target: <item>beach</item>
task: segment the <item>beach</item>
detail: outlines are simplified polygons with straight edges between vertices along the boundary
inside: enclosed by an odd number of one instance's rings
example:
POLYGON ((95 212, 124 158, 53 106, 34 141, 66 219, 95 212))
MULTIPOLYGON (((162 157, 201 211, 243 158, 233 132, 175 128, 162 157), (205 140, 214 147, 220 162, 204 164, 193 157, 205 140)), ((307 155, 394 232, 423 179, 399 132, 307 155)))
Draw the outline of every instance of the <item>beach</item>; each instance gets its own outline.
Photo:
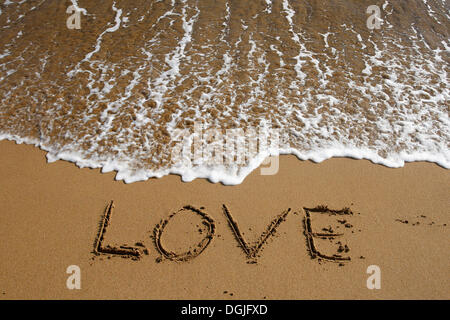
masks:
MULTIPOLYGON (((449 299, 449 258, 447 245, 449 238, 448 197, 449 171, 432 163, 420 162, 408 163, 402 168, 390 168, 362 160, 335 158, 319 163, 300 161, 293 156, 280 156, 279 173, 273 175, 260 175, 258 169, 251 173, 242 184, 234 186, 210 183, 204 178, 185 183, 176 175, 129 184, 114 180, 114 173, 101 173, 99 169, 77 168, 73 163, 62 161, 47 164, 44 152, 30 145, 18 145, 10 141, 0 141, 0 235, 0 295, 1 299, 449 299), (154 230, 162 221, 187 206, 203 212, 213 221, 215 228, 204 250, 186 261, 175 261, 162 255, 155 245, 154 230), (312 228, 324 233, 331 227, 337 236, 332 240, 313 236, 316 250, 326 256, 337 255, 351 260, 335 261, 312 256, 304 223, 307 209, 326 206, 331 210, 349 209, 346 215, 309 211, 312 228), (270 234, 255 257, 250 259, 236 237, 222 206, 226 207, 248 245, 258 240, 273 220, 282 213, 290 210, 277 226, 275 234, 270 234), (95 252, 98 234, 108 205, 113 199, 114 207, 103 240, 103 247, 136 247, 141 253, 138 259, 128 256, 95 252), (78 266, 81 272, 81 289, 68 290, 66 269, 72 265, 78 266), (381 289, 369 289, 367 268, 374 265, 381 271, 381 289), (340 253, 338 241, 347 248, 340 253)), ((181 252, 205 238, 204 219, 191 211, 174 216, 164 228, 161 239, 163 246, 175 252, 181 252)))
POLYGON ((4 0, 0 6, 0 299, 77 299, 234 300, 293 300, 326 299, 449 299, 450 127, 449 107, 450 25, 448 0, 261 0, 257 1, 209 0, 4 0))
POLYGON ((2 31, 0 42, 0 138, 37 145, 49 153, 49 160, 67 160, 82 166, 118 171, 118 178, 130 183, 173 174, 180 174, 184 181, 205 178, 231 185, 240 184, 268 155, 293 154, 304 160, 322 161, 334 157, 362 158, 391 167, 402 167, 406 162, 429 161, 450 169, 450 134, 448 73, 450 44, 450 19, 446 1, 411 0, 408 4, 383 0, 328 0, 298 1, 291 0, 255 1, 250 4, 226 0, 135 1, 131 2, 107 0, 100 3, 84 0, 72 1, 8 1, 0 7, 0 24, 2 31), (256 132, 260 137, 256 143, 253 138, 256 132), (173 154, 186 146, 182 154, 173 154), (244 140, 244 148, 237 147, 244 140))

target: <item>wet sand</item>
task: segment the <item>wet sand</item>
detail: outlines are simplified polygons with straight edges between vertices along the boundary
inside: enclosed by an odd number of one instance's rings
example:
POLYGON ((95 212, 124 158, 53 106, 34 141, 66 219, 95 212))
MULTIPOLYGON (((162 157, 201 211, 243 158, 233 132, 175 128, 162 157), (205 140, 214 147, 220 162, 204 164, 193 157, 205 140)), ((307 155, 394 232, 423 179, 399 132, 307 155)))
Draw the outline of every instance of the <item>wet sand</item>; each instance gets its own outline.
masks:
POLYGON ((318 164, 299 160, 292 156, 281 156, 279 174, 263 177, 257 169, 239 186, 226 186, 201 180, 183 184, 177 175, 130 184, 114 180, 114 173, 101 174, 99 170, 81 169, 67 162, 46 163, 44 152, 32 146, 0 141, 0 299, 95 299, 99 298, 192 299, 449 299, 448 256, 449 225, 448 192, 450 184, 450 172, 432 163, 409 163, 403 168, 393 169, 373 164, 366 160, 330 159, 318 164), (138 259, 117 254, 95 253, 98 235, 110 200, 115 203, 102 242, 103 247, 133 247, 140 253, 138 259), (67 290, 66 267, 77 264, 81 270, 81 290, 67 290), (369 290, 366 285, 367 267, 375 264, 381 268, 381 290, 369 290), (155 245, 155 228, 166 220, 159 242, 172 256, 162 254, 155 245), (311 252, 308 235, 313 238, 315 250, 328 257, 348 257, 352 260, 330 261, 311 252), (321 211, 307 210, 321 205, 337 211, 349 207, 344 215, 325 210, 321 211), (238 230, 234 230, 222 205, 225 205, 238 230), (260 250, 251 257, 245 251, 250 249, 260 246, 260 250), (188 259, 172 259, 187 251, 191 253, 188 259), (308 214, 313 231, 309 234, 305 223, 308 214), (205 216, 193 213, 192 208, 205 214, 212 224, 205 223, 205 216), (277 217, 285 212, 290 211, 278 221, 277 217))
POLYGON ((123 177, 135 181, 157 174, 165 175, 175 167, 170 151, 177 145, 176 130, 188 130, 186 138, 194 133, 196 123, 223 132, 228 129, 259 130, 265 122, 274 129, 280 129, 280 149, 295 152, 308 160, 340 155, 362 157, 393 167, 403 165, 402 160, 429 160, 449 168, 448 142, 450 138, 447 104, 450 98, 448 79, 450 24, 447 2, 414 0, 408 2, 379 0, 239 1, 218 0, 154 1, 75 1, 86 10, 86 15, 80 13, 80 29, 67 28, 68 8, 73 1, 22 1, 0 6, 0 25, 3 34, 0 40, 0 134, 36 141, 56 159, 76 160, 107 167, 120 165, 123 177), (377 4, 383 22, 379 29, 369 29, 367 8, 377 4), (131 175, 128 170, 142 170, 138 175, 131 175))

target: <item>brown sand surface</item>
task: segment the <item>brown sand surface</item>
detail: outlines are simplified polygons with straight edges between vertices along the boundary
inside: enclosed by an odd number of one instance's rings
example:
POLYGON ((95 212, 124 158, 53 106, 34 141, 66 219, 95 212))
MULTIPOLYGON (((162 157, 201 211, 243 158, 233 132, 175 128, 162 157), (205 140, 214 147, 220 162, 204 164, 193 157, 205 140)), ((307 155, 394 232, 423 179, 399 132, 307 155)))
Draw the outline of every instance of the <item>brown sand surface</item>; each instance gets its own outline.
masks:
MULTIPOLYGON (((101 174, 99 170, 81 169, 65 161, 47 164, 42 150, 29 146, 0 141, 0 299, 88 298, 201 299, 299 299, 323 298, 366 299, 392 298, 449 299, 449 200, 450 172, 432 163, 409 163, 404 168, 393 169, 373 164, 366 160, 332 159, 319 164, 297 160, 294 156, 281 156, 279 174, 263 177, 257 169, 239 186, 226 186, 201 180, 183 184, 177 175, 130 184, 115 181, 113 173, 101 174), (210 241, 199 255, 185 261, 174 261, 160 256, 152 238, 156 224, 188 205, 194 207, 213 220, 214 228, 210 241), (317 233, 335 232, 344 234, 331 240, 314 237, 316 249, 323 254, 332 256, 339 250, 338 241, 349 249, 338 254, 352 259, 341 263, 311 258, 304 229, 305 208, 313 208, 323 204, 332 209, 350 208, 353 215, 333 215, 328 212, 310 212, 312 229, 317 233), (149 251, 138 260, 109 254, 94 255, 95 242, 107 205, 112 199, 115 205, 103 241, 103 246, 134 245, 139 242, 149 251), (224 203, 249 247, 257 240, 275 218, 286 210, 291 209, 252 260, 248 258, 236 239, 223 211, 224 203), (66 286, 66 267, 77 264, 81 269, 81 290, 68 290, 66 286), (378 265, 381 270, 381 290, 369 290, 366 286, 368 265, 378 265)), ((196 246, 210 230, 202 216, 183 210, 169 220, 161 236, 161 244, 170 251, 183 252, 196 246)))

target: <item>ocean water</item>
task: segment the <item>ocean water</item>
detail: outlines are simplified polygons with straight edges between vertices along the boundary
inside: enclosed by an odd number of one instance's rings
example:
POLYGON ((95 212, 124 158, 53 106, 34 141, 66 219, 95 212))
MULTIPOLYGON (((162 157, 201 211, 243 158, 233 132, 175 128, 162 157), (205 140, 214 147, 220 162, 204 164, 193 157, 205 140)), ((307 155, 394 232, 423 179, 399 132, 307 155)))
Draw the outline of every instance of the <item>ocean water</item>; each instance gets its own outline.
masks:
POLYGON ((253 1, 207 0, 112 1, 72 0, 3 0, 0 6, 0 138, 36 145, 47 151, 48 161, 64 160, 71 161, 82 167, 102 168, 102 172, 117 171, 116 179, 132 182, 174 173, 181 175, 184 181, 202 178, 227 184, 238 184, 270 155, 291 154, 318 162, 335 156, 365 159, 390 167, 400 167, 410 161, 430 161, 450 169, 449 71, 450 53, 450 0, 257 0, 253 1), (227 148, 227 132, 234 132, 241 143, 227 148), (174 150, 178 150, 183 140, 183 162, 174 161, 174 150), (379 7, 380 19, 371 19, 373 12, 366 13, 371 4, 379 7), (252 150, 239 159, 240 149, 252 150), (369 27, 368 21, 379 23, 379 28, 369 27))

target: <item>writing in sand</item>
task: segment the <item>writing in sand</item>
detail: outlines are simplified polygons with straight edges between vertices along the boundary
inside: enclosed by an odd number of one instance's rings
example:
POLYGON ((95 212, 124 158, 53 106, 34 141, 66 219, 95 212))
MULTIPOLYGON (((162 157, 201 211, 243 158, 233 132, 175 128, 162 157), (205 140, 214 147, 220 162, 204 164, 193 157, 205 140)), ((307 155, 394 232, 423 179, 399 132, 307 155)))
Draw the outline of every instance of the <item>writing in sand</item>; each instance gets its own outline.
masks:
MULTIPOLYGON (((215 236, 216 230, 216 224, 213 218, 203 211, 203 206, 199 209, 187 204, 179 210, 170 214, 167 218, 162 220, 155 226, 151 237, 154 245, 160 256, 155 260, 159 262, 166 260, 184 262, 194 259, 205 251, 215 236), (187 248, 176 250, 168 249, 163 240, 163 234, 169 232, 165 228, 178 216, 189 216, 193 215, 200 220, 196 227, 200 236, 195 244, 187 248)), ((313 208, 303 208, 304 216, 302 221, 309 255, 314 259, 343 263, 351 260, 350 256, 342 255, 350 251, 349 247, 338 239, 343 241, 344 233, 335 231, 331 226, 317 231, 313 226, 316 222, 312 223, 317 216, 333 217, 342 224, 344 229, 354 227, 344 219, 352 216, 353 212, 348 208, 333 210, 325 206, 320 206, 313 208), (320 239, 335 242, 338 247, 337 253, 332 254, 324 253, 318 249, 318 243, 320 239)), ((257 240, 251 244, 245 239, 236 221, 227 206, 223 204, 222 209, 231 230, 239 245, 246 255, 247 263, 255 263, 268 239, 274 235, 279 227, 293 211, 289 208, 274 218, 257 240)), ((136 242, 134 246, 124 245, 119 246, 103 245, 107 228, 111 222, 111 218, 114 208, 114 204, 112 200, 106 208, 94 246, 94 255, 117 255, 135 260, 139 260, 144 254, 148 256, 148 250, 142 242, 136 242)))

